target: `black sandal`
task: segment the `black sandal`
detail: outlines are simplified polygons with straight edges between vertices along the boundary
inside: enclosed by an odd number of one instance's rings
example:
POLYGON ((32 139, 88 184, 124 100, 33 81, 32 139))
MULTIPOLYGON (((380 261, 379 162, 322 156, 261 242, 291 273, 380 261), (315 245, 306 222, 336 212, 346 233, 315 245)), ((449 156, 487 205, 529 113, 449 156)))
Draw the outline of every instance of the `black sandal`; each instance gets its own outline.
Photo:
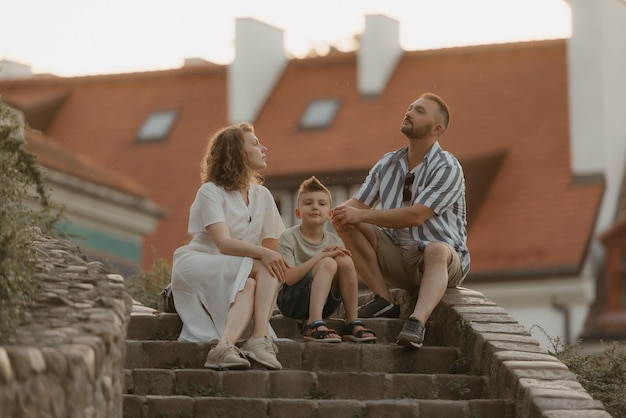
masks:
POLYGON ((316 320, 309 324, 305 324, 302 329, 304 342, 336 343, 341 342, 341 338, 334 329, 318 330, 318 327, 326 326, 325 320, 316 320), (332 337, 328 338, 326 337, 333 334, 337 334, 337 337, 332 337))
POLYGON ((357 319, 345 325, 343 334, 342 339, 344 341, 362 343, 374 343, 378 340, 375 332, 369 329, 365 328, 362 320, 357 319), (354 331, 354 326, 363 326, 364 328, 355 332, 354 331), (369 334, 373 334, 369 336, 364 336, 364 334, 369 334))

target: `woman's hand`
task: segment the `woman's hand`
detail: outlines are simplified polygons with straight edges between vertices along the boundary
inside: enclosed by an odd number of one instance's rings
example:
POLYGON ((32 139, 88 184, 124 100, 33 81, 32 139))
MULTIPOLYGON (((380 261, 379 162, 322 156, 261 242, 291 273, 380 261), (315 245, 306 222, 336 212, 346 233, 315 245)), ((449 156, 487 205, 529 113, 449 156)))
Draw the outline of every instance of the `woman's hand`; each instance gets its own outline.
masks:
POLYGON ((260 260, 270 273, 273 277, 277 277, 281 282, 285 282, 286 278, 286 272, 290 267, 286 260, 281 254, 277 252, 267 248, 263 248, 261 255, 260 260))

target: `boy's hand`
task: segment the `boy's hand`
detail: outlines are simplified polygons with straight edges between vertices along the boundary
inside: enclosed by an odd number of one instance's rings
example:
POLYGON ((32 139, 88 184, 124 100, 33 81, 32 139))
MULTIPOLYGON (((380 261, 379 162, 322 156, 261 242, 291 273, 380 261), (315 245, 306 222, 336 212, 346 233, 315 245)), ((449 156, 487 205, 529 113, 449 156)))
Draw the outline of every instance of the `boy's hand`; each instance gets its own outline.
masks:
POLYGON ((329 245, 323 249, 323 252, 332 253, 334 254, 328 254, 328 256, 335 257, 342 255, 344 255, 351 256, 351 252, 344 247, 337 245, 329 245))

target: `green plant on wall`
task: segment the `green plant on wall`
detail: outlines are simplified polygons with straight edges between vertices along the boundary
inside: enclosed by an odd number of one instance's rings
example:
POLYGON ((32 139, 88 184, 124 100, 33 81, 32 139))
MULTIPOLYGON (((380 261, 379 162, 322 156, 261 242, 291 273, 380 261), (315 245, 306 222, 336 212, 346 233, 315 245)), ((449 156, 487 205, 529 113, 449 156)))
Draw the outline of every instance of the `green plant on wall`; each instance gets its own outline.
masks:
POLYGON ((54 212, 48 196, 47 186, 36 160, 36 156, 26 151, 22 122, 16 112, 0 100, 0 322, 0 341, 7 341, 16 327, 29 319, 28 303, 37 287, 37 282, 32 279, 36 263, 32 243, 38 228, 45 234, 52 234, 60 214, 54 212))
POLYGON ((159 310, 163 310, 163 300, 161 294, 162 289, 170 282, 171 274, 171 265, 165 260, 157 259, 148 271, 140 271, 129 277, 125 281, 125 285, 131 297, 145 306, 159 310))

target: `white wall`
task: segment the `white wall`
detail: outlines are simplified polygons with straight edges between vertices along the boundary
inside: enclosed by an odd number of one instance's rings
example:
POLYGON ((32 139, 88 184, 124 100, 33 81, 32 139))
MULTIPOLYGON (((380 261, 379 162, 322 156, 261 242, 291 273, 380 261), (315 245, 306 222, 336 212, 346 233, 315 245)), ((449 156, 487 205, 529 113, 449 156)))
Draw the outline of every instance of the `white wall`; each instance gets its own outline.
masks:
POLYGON ((526 281, 507 283, 477 284, 464 281, 463 286, 482 292, 489 299, 503 308, 514 318, 538 339, 544 348, 552 350, 553 346, 550 340, 558 338, 564 342, 567 334, 565 326, 565 313, 553 305, 556 304, 567 307, 570 323, 569 332, 572 344, 578 340, 583 330, 591 295, 590 289, 593 285, 593 280, 589 278, 573 277, 569 278, 550 278, 534 281, 526 281), (540 326, 545 332, 541 331, 540 326))
POLYGON ((569 0, 572 11, 572 35, 567 44, 568 62, 571 150, 572 172, 576 175, 596 174, 601 173, 605 175, 607 188, 597 225, 597 232, 601 233, 613 223, 616 214, 619 195, 623 182, 626 156, 626 2, 622 0, 569 0))

